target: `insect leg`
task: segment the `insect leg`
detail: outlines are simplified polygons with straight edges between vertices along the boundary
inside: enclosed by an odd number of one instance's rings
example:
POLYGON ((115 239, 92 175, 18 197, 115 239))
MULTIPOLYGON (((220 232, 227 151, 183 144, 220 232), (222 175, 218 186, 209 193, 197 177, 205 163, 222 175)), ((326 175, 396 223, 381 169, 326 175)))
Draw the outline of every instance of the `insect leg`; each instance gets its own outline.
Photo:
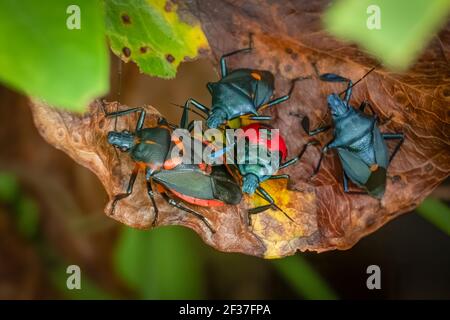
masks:
POLYGON ((317 128, 313 130, 310 130, 310 121, 308 117, 306 116, 304 117, 303 118, 301 124, 304 130, 309 136, 313 136, 325 131, 329 130, 331 127, 331 125, 326 125, 322 127, 317 128))
POLYGON ((264 211, 271 208, 274 208, 282 212, 287 218, 293 222, 295 221, 285 212, 278 206, 275 203, 272 197, 268 194, 266 190, 261 187, 257 187, 257 194, 269 203, 268 205, 265 205, 253 208, 248 210, 248 222, 250 226, 251 224, 251 215, 263 212, 264 211))
POLYGON ((250 32, 249 37, 249 47, 233 51, 225 54, 221 56, 220 61, 221 74, 221 78, 227 77, 228 71, 225 58, 229 57, 236 54, 244 52, 251 52, 251 51, 253 48, 253 42, 252 35, 250 32))
POLYGON ((111 206, 110 215, 114 215, 114 213, 117 202, 131 195, 133 191, 133 186, 134 184, 140 168, 138 164, 136 164, 134 168, 130 177, 126 192, 121 194, 115 195, 111 206))
POLYGON ((353 191, 349 190, 348 183, 349 179, 344 170, 343 173, 343 186, 344 192, 348 194, 362 195, 366 195, 369 193, 362 191, 353 191))
POLYGON ((348 183, 348 178, 344 170, 343 171, 343 188, 345 193, 348 193, 349 192, 348 183))
POLYGON ((193 215, 204 222, 206 226, 210 229, 212 233, 215 233, 215 231, 204 216, 197 212, 183 205, 179 202, 169 196, 165 193, 161 193, 162 197, 171 205, 179 209, 189 213, 193 215))
POLYGON ((272 120, 272 117, 270 116, 250 116, 249 118, 250 120, 259 121, 268 121, 272 120))
POLYGON ((313 140, 304 145, 304 146, 299 155, 287 161, 280 165, 281 166, 277 169, 279 170, 287 167, 294 164, 300 160, 307 149, 310 145, 314 145, 318 144, 318 141, 314 140, 313 140))
POLYGON ((291 85, 288 94, 274 99, 265 104, 261 105, 258 109, 258 111, 262 110, 269 107, 279 104, 288 100, 289 100, 293 92, 296 83, 302 80, 309 79, 311 79, 311 76, 308 76, 304 77, 300 77, 296 78, 291 81, 291 85))
POLYGON ((393 153, 392 154, 389 159, 389 164, 393 159, 394 157, 397 153, 404 141, 404 134, 402 133, 382 133, 382 137, 386 140, 400 140, 399 142, 394 149, 393 153))
POLYGON ((269 180, 273 180, 284 179, 289 180, 290 178, 291 177, 287 174, 282 174, 278 175, 273 175, 268 178, 269 180))
POLYGON ((147 183, 147 192, 149 197, 150 197, 154 210, 155 215, 152 223, 152 226, 155 226, 158 218, 159 211, 156 204, 154 197, 154 193, 152 188, 151 181, 147 180, 146 185, 147 183))
POLYGON ((370 101, 365 100, 360 104, 359 109, 362 112, 364 112, 366 107, 368 107, 372 113, 373 115, 377 115, 376 114, 371 105, 369 102, 370 101))
POLYGON ((146 113, 145 109, 141 107, 136 107, 138 108, 134 108, 113 112, 109 113, 104 110, 106 118, 107 117, 117 117, 122 116, 136 112, 140 112, 139 118, 137 122, 136 129, 136 131, 141 130, 143 126, 146 114, 146 113))
POLYGON ((350 99, 352 94, 352 90, 353 84, 352 80, 346 78, 336 74, 332 73, 327 73, 319 75, 320 80, 330 82, 347 82, 347 88, 338 95, 340 95, 345 92, 345 96, 344 100, 347 105, 348 105, 350 99))
POLYGON ((191 104, 200 111, 204 113, 207 117, 209 114, 209 108, 208 108, 194 99, 190 98, 185 102, 183 113, 180 122, 180 128, 188 128, 188 121, 189 123, 188 116, 189 112, 190 108, 189 108, 191 104))
POLYGON ((323 148, 322 148, 320 156, 319 161, 310 178, 314 177, 319 171, 324 155, 329 149, 329 147, 333 142, 335 140, 333 140, 326 144, 323 148))

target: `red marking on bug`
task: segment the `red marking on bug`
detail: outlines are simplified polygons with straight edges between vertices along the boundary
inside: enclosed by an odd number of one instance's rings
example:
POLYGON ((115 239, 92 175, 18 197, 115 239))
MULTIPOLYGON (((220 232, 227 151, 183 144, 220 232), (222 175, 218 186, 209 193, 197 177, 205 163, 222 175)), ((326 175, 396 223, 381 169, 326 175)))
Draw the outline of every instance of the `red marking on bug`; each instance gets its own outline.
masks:
POLYGON ((192 204, 205 207, 214 207, 223 206, 226 204, 225 203, 219 200, 213 199, 202 199, 189 196, 180 193, 171 189, 168 190, 175 195, 177 197, 191 204, 192 204))
MULTIPOLYGON (((286 159, 288 153, 286 144, 283 138, 278 131, 271 131, 272 135, 269 139, 265 139, 261 134, 261 130, 267 130, 269 131, 273 129, 273 127, 259 123, 253 123, 246 126, 242 127, 244 133, 249 130, 253 130, 256 132, 256 136, 251 134, 248 137, 250 143, 259 144, 264 146, 271 152, 279 152, 282 160, 286 159), (274 143, 271 142, 274 141, 274 143)), ((246 137, 245 135, 241 135, 240 137, 246 137)))

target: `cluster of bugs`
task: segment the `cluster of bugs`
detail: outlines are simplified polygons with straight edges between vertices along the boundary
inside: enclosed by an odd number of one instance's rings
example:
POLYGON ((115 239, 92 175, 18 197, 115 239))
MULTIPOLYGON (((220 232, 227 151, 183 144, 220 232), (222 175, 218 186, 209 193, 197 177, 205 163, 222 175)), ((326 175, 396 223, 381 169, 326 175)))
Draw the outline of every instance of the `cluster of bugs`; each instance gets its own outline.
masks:
MULTIPOLYGON (((144 171, 148 194, 154 209, 154 225, 158 218, 158 210, 155 199, 155 191, 170 204, 202 220, 212 232, 216 232, 209 221, 191 206, 210 207, 214 206, 235 205, 240 202, 244 193, 257 195, 267 201, 266 205, 248 209, 249 224, 251 215, 260 213, 268 209, 278 210, 292 220, 276 203, 271 195, 260 185, 265 181, 273 179, 290 179, 287 174, 280 174, 279 171, 300 161, 309 146, 317 144, 316 139, 306 143, 299 154, 294 158, 287 160, 287 150, 285 140, 280 134, 264 135, 260 132, 273 128, 266 122, 272 120, 270 116, 259 114, 263 110, 280 104, 290 99, 297 82, 312 77, 301 77, 292 80, 290 90, 286 95, 276 98, 272 98, 274 90, 274 76, 270 71, 241 68, 230 70, 227 65, 227 58, 234 55, 253 51, 252 40, 250 36, 249 47, 224 54, 220 60, 221 78, 216 82, 208 83, 207 87, 212 97, 212 106, 208 107, 191 98, 186 101, 179 125, 171 125, 162 117, 156 127, 144 128, 146 112, 142 107, 104 113, 109 118, 124 116, 133 113, 139 114, 134 132, 113 130, 108 135, 108 143, 131 157, 135 164, 125 192, 115 196, 111 208, 111 216, 118 202, 132 194, 133 186, 140 171, 144 171), (263 147, 267 153, 277 155, 276 162, 269 165, 256 154, 257 159, 247 159, 240 163, 226 163, 219 165, 212 165, 202 162, 198 164, 187 164, 182 161, 182 157, 173 155, 185 152, 182 141, 171 134, 175 128, 182 128, 191 131, 194 126, 194 121, 189 122, 189 111, 202 115, 208 127, 223 130, 227 128, 239 128, 245 133, 250 130, 256 131, 257 135, 247 141, 246 148, 263 147), (172 152, 175 148, 180 153, 172 152)), ((332 73, 319 74, 320 80, 347 83, 347 87, 341 94, 333 93, 327 97, 328 106, 332 116, 333 123, 310 131, 310 120, 306 115, 302 121, 302 127, 307 134, 312 136, 333 128, 333 140, 321 148, 321 154, 313 175, 318 173, 325 153, 331 149, 336 149, 343 169, 343 192, 366 194, 376 198, 381 198, 385 191, 388 166, 398 151, 404 139, 402 133, 381 133, 378 126, 378 118, 370 104, 365 101, 357 108, 350 106, 353 84, 351 80, 332 73), (384 140, 399 140, 391 156, 384 140), (362 190, 357 192, 349 190, 349 179, 362 190), (371 110, 371 114, 365 113, 366 108, 371 110)), ((223 156, 225 149, 237 147, 234 140, 216 154, 223 156)), ((243 153, 248 157, 252 153, 243 153)))

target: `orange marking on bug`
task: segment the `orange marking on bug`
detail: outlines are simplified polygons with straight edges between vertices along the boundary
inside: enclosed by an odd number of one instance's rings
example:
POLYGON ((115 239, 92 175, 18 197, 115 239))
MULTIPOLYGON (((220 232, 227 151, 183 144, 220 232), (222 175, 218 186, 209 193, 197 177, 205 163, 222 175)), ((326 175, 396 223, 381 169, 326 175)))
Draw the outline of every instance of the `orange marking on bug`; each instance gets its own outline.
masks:
POLYGON ((171 131, 171 128, 169 126, 165 125, 159 125, 158 128, 167 129, 165 130, 171 131))
POLYGON ((261 79, 261 75, 257 72, 253 72, 252 71, 251 76, 258 81, 262 80, 261 79))
POLYGON ((174 157, 176 158, 171 158, 165 161, 163 165, 164 169, 166 170, 170 170, 174 168, 180 164, 182 163, 182 157, 174 157))
POLYGON ((372 164, 370 167, 370 171, 373 172, 377 171, 379 168, 378 164, 372 164))
POLYGON ((148 163, 144 163, 145 167, 147 167, 151 169, 149 170, 155 171, 160 169, 162 165, 160 164, 148 163))
POLYGON ((207 164, 202 162, 203 163, 198 164, 199 168, 204 172, 208 174, 210 174, 212 170, 212 167, 211 166, 207 164))
POLYGON ((145 169, 147 166, 148 165, 144 162, 136 162, 136 165, 135 170, 145 169))

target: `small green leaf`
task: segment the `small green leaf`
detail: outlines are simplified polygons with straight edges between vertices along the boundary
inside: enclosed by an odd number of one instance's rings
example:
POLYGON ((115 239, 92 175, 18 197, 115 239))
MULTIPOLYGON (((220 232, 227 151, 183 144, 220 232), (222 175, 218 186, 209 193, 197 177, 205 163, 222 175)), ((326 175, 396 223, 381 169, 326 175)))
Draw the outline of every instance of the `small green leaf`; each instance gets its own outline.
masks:
POLYGON ((145 299, 198 299, 203 297, 203 285, 202 262, 194 245, 197 240, 192 232, 178 227, 166 227, 154 229, 150 232, 128 228, 124 228, 116 251, 116 263, 119 273, 138 293, 140 298, 145 299))
POLYGON ((299 295, 307 299, 333 300, 339 298, 336 294, 328 285, 326 281, 313 268, 304 257, 298 255, 272 261, 279 272, 299 295))
POLYGON ((0 81, 13 88, 33 97, 46 100, 49 104, 77 111, 83 111, 91 100, 106 93, 108 89, 109 73, 108 53, 105 38, 103 9, 100 0, 57 0, 43 2, 34 0, 1 0, 0 5, 0 81), (67 22, 76 22, 76 10, 67 10, 72 5, 76 5, 79 9, 80 29, 69 29, 67 22))
POLYGON ((416 210, 418 211, 420 215, 432 223, 437 227, 450 236, 450 208, 443 202, 436 199, 430 198, 426 198, 416 210))
POLYGON ((338 0, 325 13, 324 18, 325 26, 332 34, 345 40, 354 41, 382 60, 389 67, 400 70, 404 70, 413 63, 427 43, 445 22, 450 10, 450 1, 446 0, 338 0))
POLYGON ((195 58, 201 48, 208 48, 207 40, 199 24, 191 25, 183 22, 177 14, 177 5, 169 0, 137 0, 133 1, 119 0, 105 0, 106 18, 106 28, 112 51, 126 61, 133 60, 139 67, 141 71, 147 74, 164 78, 173 78, 176 74, 177 67, 183 60, 195 58))

